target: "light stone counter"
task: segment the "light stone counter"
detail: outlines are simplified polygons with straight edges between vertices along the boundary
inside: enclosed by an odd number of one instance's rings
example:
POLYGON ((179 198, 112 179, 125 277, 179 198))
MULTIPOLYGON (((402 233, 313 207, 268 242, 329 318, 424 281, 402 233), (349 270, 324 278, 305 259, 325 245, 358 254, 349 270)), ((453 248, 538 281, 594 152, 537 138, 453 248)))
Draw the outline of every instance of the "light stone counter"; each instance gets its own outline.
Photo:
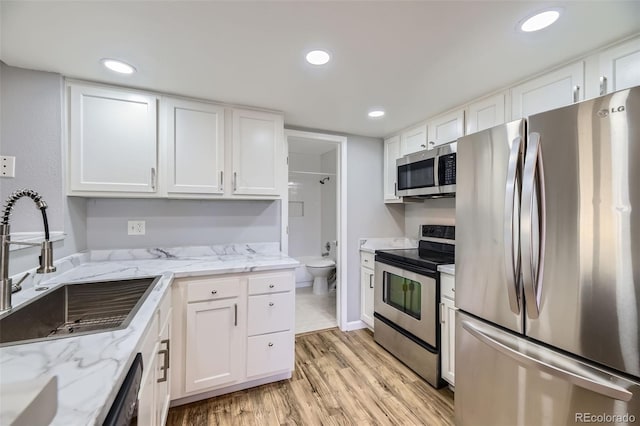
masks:
MULTIPOLYGON (((5 387, 12 383, 33 379, 43 375, 58 376, 58 411, 51 425, 78 425, 101 424, 121 385, 149 324, 163 297, 170 288, 172 278, 295 268, 300 263, 280 253, 278 243, 252 244, 181 248, 104 251, 96 251, 74 255, 55 263, 59 271, 51 275, 31 275, 23 284, 24 290, 13 295, 14 308, 44 293, 35 289, 41 287, 55 288, 64 283, 162 276, 126 329, 5 347, 0 348, 0 383, 5 387)), ((0 403, 0 411, 5 410, 0 403)))
POLYGON ((451 264, 447 265, 439 265, 437 269, 440 272, 446 273, 451 275, 455 275, 455 264, 451 264))
POLYGON ((376 250, 391 249, 404 249, 417 248, 419 243, 415 240, 402 237, 404 238, 364 238, 359 240, 360 251, 363 251, 371 253, 375 253, 376 250))

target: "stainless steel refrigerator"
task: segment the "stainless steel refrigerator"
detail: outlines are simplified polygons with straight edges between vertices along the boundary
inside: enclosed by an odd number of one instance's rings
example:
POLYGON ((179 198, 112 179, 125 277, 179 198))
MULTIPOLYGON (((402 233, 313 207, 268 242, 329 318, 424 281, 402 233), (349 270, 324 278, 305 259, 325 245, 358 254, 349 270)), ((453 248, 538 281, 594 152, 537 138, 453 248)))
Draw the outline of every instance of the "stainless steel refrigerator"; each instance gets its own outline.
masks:
POLYGON ((569 425, 598 422, 602 424, 640 424, 640 141, 640 86, 485 130, 459 139, 457 150, 456 239, 456 307, 455 416, 457 426, 569 425))

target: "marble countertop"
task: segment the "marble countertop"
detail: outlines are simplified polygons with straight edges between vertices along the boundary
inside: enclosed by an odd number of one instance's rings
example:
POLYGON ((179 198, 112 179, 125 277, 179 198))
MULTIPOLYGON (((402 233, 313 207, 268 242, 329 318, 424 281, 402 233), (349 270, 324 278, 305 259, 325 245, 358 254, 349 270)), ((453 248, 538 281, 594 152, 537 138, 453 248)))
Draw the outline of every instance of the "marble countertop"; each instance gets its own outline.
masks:
POLYGON ((455 264, 451 264, 447 265, 439 265, 437 269, 440 272, 446 273, 451 275, 455 275, 455 264))
POLYGON ((360 251, 363 251, 371 253, 375 253, 376 250, 389 249, 396 249, 417 248, 418 244, 417 240, 406 238, 364 238, 359 240, 360 251))
POLYGON ((162 276, 126 329, 4 347, 0 348, 0 381, 4 387, 16 382, 33 379, 42 375, 52 375, 58 377, 58 411, 51 425, 78 425, 101 424, 119 389, 154 314, 174 278, 183 277, 296 268, 300 263, 280 253, 278 243, 251 244, 163 249, 147 249, 104 251, 95 251, 73 255, 56 262, 58 270, 55 274, 45 275, 32 274, 23 284, 24 290, 13 295, 13 304, 15 308, 42 294, 35 289, 47 286, 50 290, 64 283, 156 276, 162 276))

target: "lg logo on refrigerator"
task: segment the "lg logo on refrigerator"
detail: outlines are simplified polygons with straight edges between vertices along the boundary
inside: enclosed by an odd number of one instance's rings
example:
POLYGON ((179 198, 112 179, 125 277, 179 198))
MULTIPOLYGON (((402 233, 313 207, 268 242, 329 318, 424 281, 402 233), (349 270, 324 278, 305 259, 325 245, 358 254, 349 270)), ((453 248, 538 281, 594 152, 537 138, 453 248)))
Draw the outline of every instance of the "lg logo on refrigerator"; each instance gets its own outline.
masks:
POLYGON ((625 107, 623 106, 619 106, 616 108, 617 107, 613 107, 610 109, 603 109, 598 111, 597 114, 602 118, 608 117, 611 113, 612 114, 625 111, 625 107))

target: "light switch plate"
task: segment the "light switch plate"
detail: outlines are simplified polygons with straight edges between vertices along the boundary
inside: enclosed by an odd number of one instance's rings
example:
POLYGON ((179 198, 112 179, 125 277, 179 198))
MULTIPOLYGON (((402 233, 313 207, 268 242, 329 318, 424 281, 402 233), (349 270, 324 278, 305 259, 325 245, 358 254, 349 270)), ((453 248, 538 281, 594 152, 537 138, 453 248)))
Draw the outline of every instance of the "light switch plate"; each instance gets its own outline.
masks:
POLYGON ((128 221, 128 235, 145 235, 146 231, 145 226, 146 224, 144 220, 132 220, 128 221))
POLYGON ((0 156, 0 176, 3 177, 11 178, 15 177, 15 156, 0 156))

